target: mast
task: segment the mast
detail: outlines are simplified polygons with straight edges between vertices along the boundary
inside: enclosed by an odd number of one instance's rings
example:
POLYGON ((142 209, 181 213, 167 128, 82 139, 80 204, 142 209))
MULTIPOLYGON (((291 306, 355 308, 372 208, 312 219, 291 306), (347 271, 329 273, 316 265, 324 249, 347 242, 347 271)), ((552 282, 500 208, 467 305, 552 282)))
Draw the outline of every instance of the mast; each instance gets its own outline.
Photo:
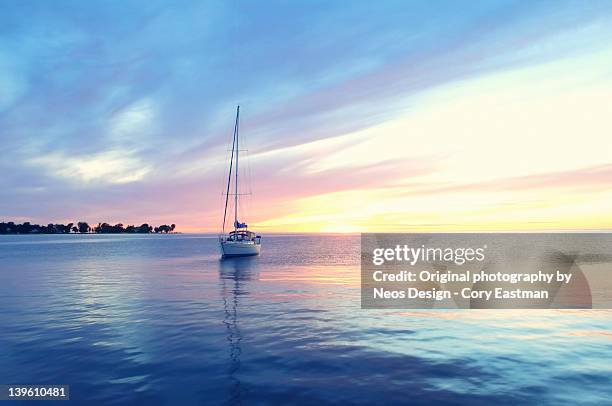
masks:
POLYGON ((237 221, 238 205, 238 166, 239 144, 239 104, 237 107, 237 111, 235 127, 235 135, 236 153, 235 176, 235 206, 234 231, 237 232, 238 225, 237 221))
POLYGON ((236 119, 233 136, 231 155, 230 163, 226 193, 225 205, 224 212, 222 230, 222 234, 226 233, 224 232, 225 228, 227 212, 228 203, 230 186, 231 183, 232 169, 234 157, 234 153, 237 139, 238 121, 238 115, 236 119))

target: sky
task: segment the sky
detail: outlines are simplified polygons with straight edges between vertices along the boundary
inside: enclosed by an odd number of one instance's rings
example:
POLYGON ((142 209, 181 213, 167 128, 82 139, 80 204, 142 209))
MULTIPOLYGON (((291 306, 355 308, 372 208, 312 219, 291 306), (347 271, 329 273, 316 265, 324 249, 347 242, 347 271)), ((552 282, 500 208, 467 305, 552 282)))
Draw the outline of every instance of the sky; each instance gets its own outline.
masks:
POLYGON ((604 1, 299 1, 106 1, 102 2, 10 0, 3 2, 0 23, 0 221, 145 223, 177 223, 177 231, 219 231, 223 212, 223 193, 236 106, 241 105, 241 176, 241 193, 247 193, 240 208, 240 219, 259 232, 611 230, 612 224, 612 3, 604 1))

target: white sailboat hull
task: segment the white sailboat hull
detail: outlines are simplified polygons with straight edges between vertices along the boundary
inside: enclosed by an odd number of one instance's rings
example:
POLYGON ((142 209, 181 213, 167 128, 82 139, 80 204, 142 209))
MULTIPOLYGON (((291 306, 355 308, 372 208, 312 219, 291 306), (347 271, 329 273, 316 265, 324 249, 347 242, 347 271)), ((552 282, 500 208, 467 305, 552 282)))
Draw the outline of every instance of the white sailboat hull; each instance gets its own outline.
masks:
POLYGON ((219 243, 222 256, 226 257, 249 256, 260 255, 261 245, 252 241, 223 241, 219 243))

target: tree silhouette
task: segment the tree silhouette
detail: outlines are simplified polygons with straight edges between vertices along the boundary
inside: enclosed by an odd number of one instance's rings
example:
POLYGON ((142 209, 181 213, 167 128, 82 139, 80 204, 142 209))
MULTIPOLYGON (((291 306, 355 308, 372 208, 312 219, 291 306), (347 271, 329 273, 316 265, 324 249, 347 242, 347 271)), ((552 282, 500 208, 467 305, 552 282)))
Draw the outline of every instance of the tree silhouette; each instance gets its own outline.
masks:
POLYGON ((158 233, 166 233, 173 232, 176 227, 175 223, 169 226, 165 224, 160 226, 155 227, 145 223, 139 226, 130 225, 126 227, 121 223, 113 225, 105 222, 92 227, 86 222, 79 222, 74 225, 74 223, 62 224, 54 224, 50 223, 45 226, 25 222, 21 224, 17 224, 12 222, 0 222, 0 234, 53 234, 84 233, 94 232, 97 233, 140 233, 145 234, 153 232, 158 233))

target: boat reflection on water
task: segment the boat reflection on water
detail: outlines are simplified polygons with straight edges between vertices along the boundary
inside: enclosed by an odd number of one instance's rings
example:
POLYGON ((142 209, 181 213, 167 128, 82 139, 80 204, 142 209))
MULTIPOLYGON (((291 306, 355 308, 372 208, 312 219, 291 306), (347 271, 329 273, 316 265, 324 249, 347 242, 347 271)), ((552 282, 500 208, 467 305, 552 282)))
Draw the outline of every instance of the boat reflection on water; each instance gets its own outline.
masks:
POLYGON ((241 383, 238 375, 241 363, 240 358, 242 350, 241 344, 242 336, 239 324, 239 317, 240 298, 245 295, 249 294, 247 282, 253 279, 257 274, 254 265, 256 259, 252 257, 236 257, 234 258, 225 258, 220 261, 220 273, 221 293, 223 302, 224 314, 223 322, 226 327, 227 340, 229 347, 229 354, 230 358, 229 363, 228 375, 230 382, 230 393, 228 403, 233 405, 242 404, 242 392, 241 383))

